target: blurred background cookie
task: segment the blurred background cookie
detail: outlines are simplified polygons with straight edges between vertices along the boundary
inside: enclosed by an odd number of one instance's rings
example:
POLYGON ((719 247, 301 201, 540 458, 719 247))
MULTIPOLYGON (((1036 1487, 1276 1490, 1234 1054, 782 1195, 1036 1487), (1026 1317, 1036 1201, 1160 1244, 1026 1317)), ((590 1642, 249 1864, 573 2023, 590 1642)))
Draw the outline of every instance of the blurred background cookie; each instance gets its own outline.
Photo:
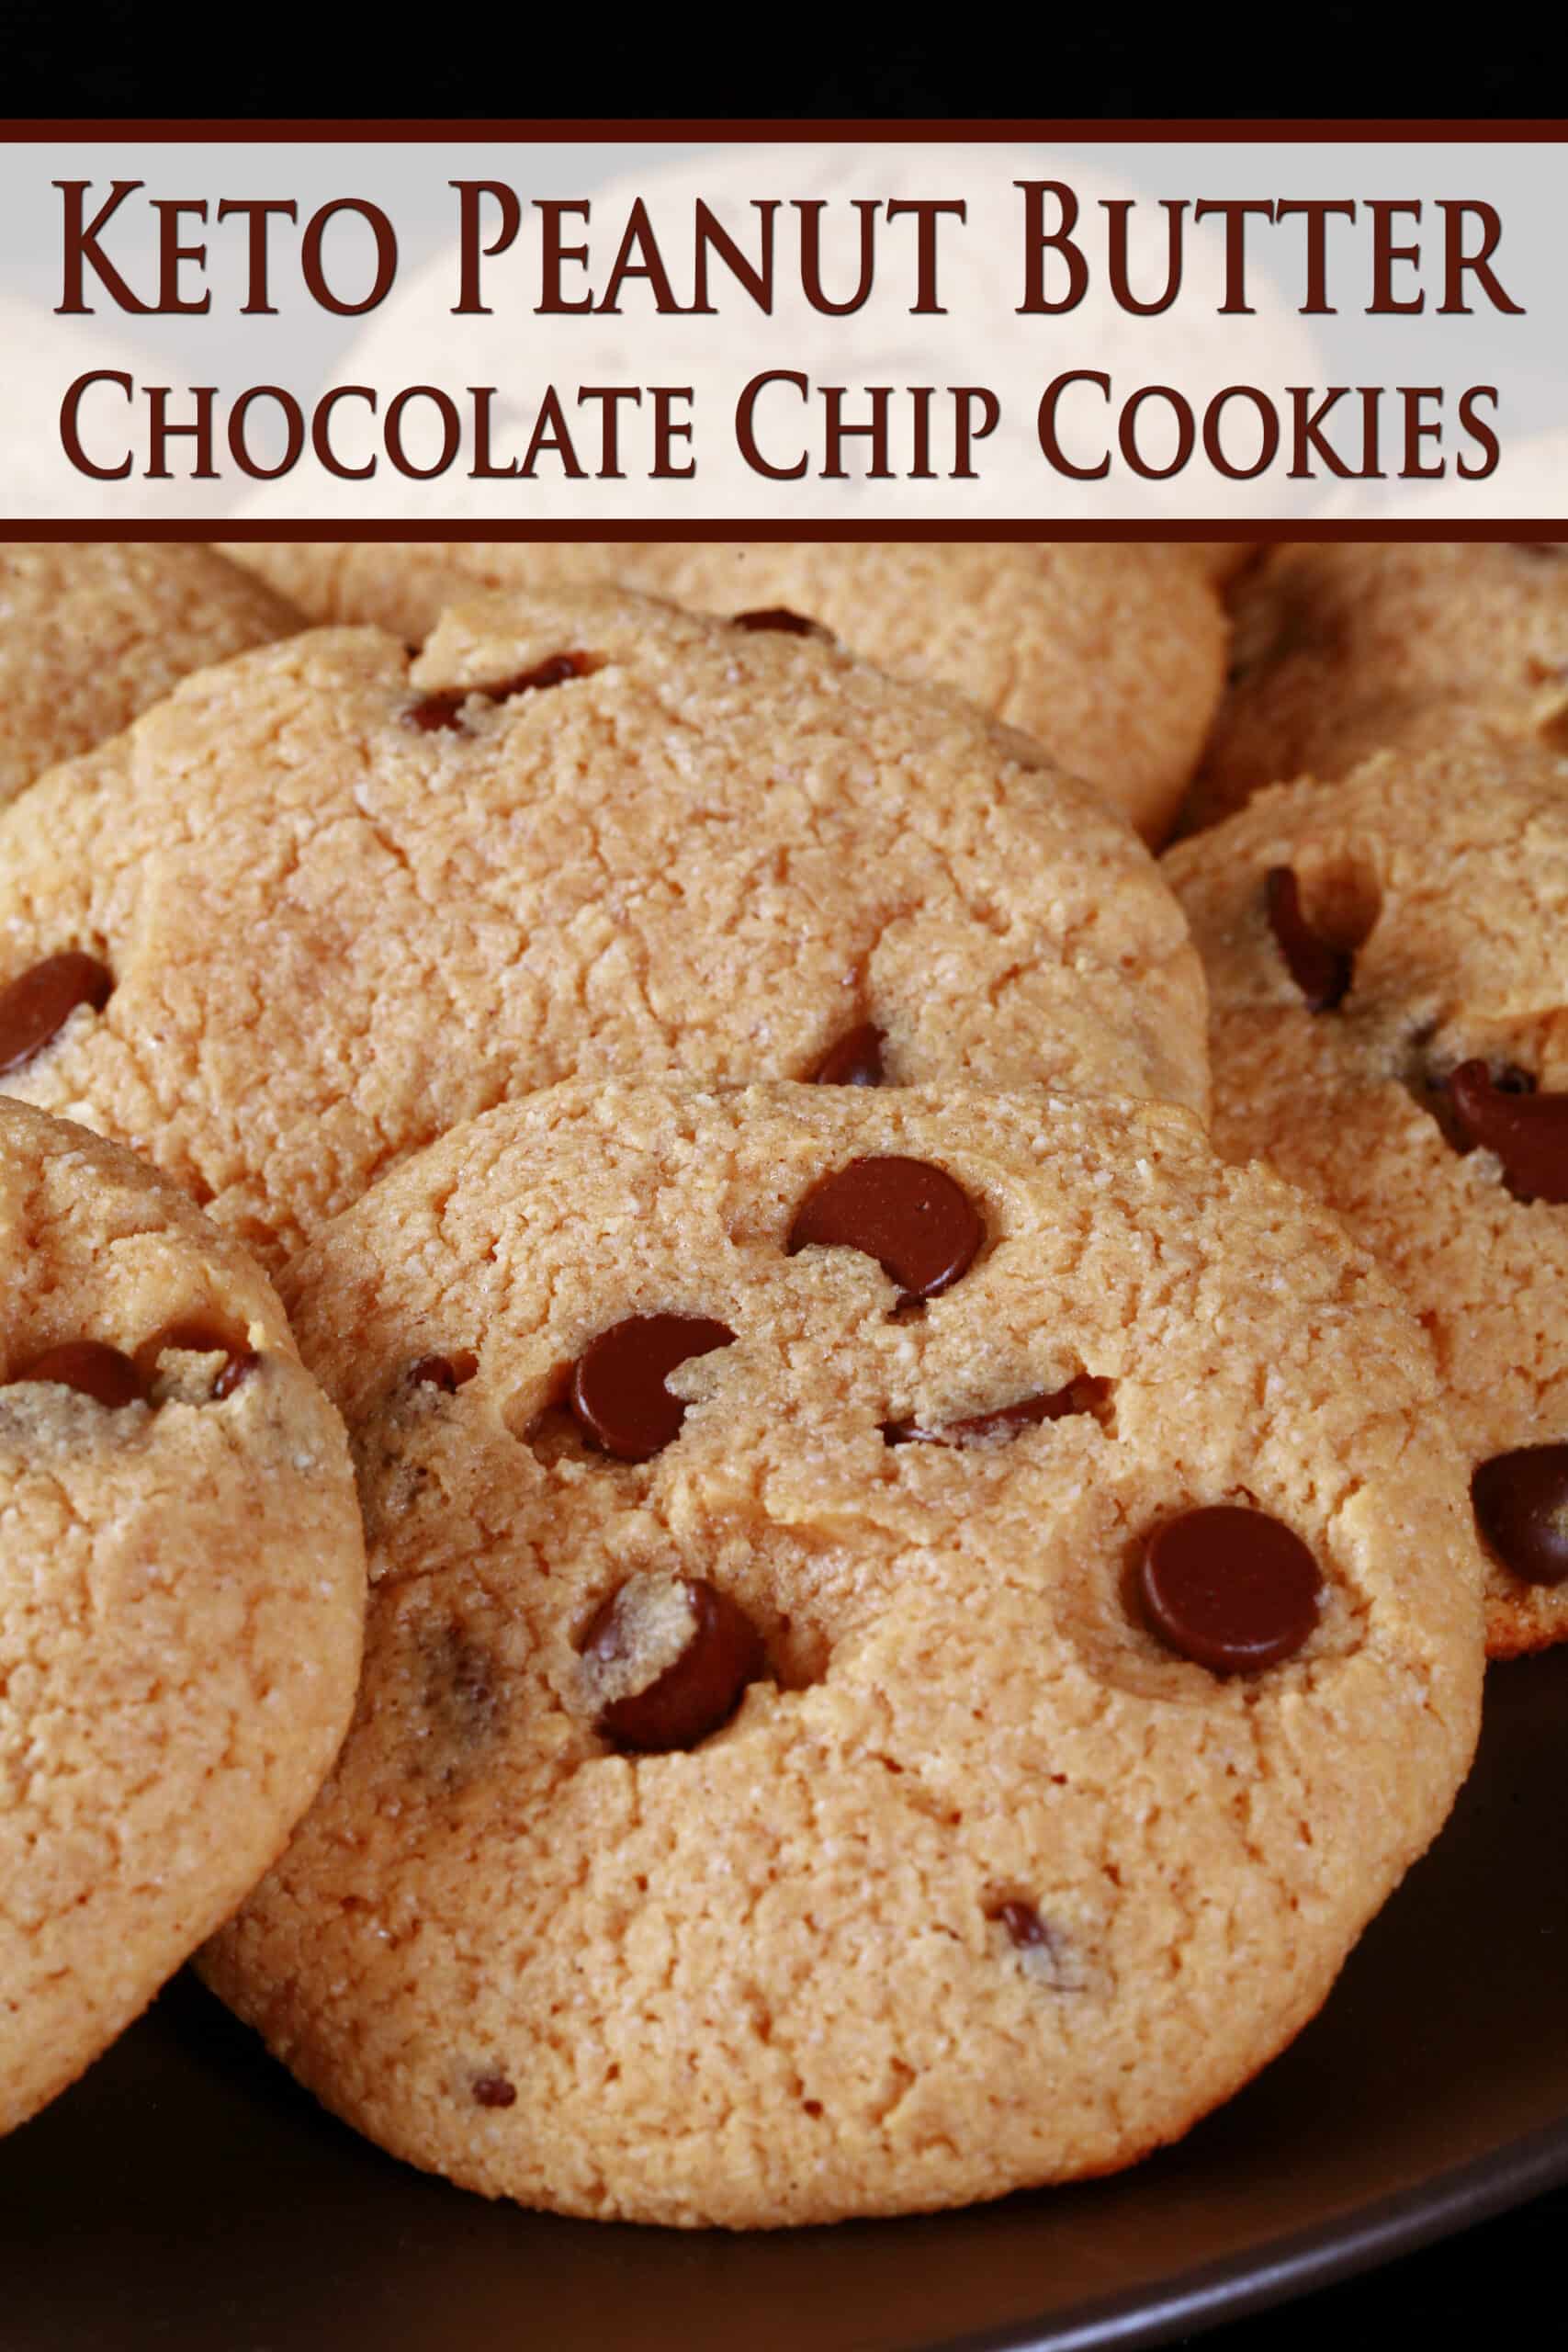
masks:
POLYGON ((1303 776, 1340 777, 1378 750, 1438 751, 1463 737, 1562 744, 1568 714, 1568 552, 1546 542, 1315 544, 1277 548, 1240 576, 1232 593, 1234 632, 1229 688, 1183 820, 1184 831, 1214 822, 1266 785, 1303 776))
POLYGON ((358 1668, 363 1612, 363 1544, 348 1456, 339 1419, 300 1364, 276 1297, 257 1270, 172 1186, 118 1148, 11 1100, 0 1102, 0 1503, 6 1532, 0 1571, 0 2132, 16 2126, 64 2087, 131 2018, 273 1860, 325 1774, 348 1721, 358 1668))
POLYGON ((1462 747, 1415 760, 1382 754, 1337 785, 1306 782, 1261 793, 1236 817, 1171 851, 1165 863, 1191 922, 1211 984, 1215 1143, 1233 1159, 1260 1156, 1338 1212, 1404 1288, 1430 1338, 1474 1486, 1476 1513, 1490 1550, 1489 1645, 1499 1656, 1568 1638, 1568 763, 1538 752, 1462 747))
POLYGON ((1164 839, 1194 767, 1222 694, 1228 630, 1213 584, 1230 551, 1164 545, 933 542, 471 541, 235 543, 228 552, 258 571, 318 621, 370 621, 416 640, 426 635, 444 605, 479 587, 538 589, 615 582, 723 616, 780 607, 826 628, 854 652, 901 678, 949 687, 1035 739, 1055 763, 1092 783, 1151 841, 1164 839))
POLYGON ((419 657, 376 628, 311 631, 198 673, 114 743, 53 772, 0 820, 0 986, 48 1001, 11 1055, 5 1086, 139 1147, 274 1264, 401 1155, 502 1099, 579 1072, 1045 1084, 1205 1103, 1202 977, 1180 913, 1152 857, 1096 795, 965 705, 890 681, 809 628, 732 625, 603 590, 485 600, 447 616, 419 657), (63 955, 90 958, 96 972, 46 987, 36 974, 63 955))
POLYGON ((12 798, 45 770, 117 733, 190 672, 303 627, 299 611, 253 574, 194 543, 73 542, 0 544, 0 804, 12 798))

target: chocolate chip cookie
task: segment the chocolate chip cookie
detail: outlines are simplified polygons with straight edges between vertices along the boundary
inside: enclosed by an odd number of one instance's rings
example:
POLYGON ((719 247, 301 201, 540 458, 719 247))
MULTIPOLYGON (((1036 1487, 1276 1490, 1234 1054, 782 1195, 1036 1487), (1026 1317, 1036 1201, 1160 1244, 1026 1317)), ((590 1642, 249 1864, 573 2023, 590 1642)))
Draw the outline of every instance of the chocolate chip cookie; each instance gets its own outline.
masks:
POLYGON ((1490 1553, 1488 1628, 1495 1656, 1568 1637, 1568 1553, 1555 1526, 1568 1505, 1568 763, 1538 752, 1456 749, 1415 762, 1382 754, 1339 785, 1301 785, 1263 792, 1241 814, 1171 853, 1168 862, 1205 957, 1212 992, 1215 1141, 1231 1157, 1261 1156, 1340 1213, 1402 1284, 1430 1335, 1473 1481, 1476 1513, 1490 1553))
POLYGON ((203 1958, 209 1980, 323 2101, 398 2154, 479 2190, 585 2216, 757 2226, 931 2208, 1122 2165, 1178 2133, 1255 2072, 1316 2010, 1355 1935, 1440 1824, 1472 1749, 1481 1685, 1480 1556, 1421 1334, 1382 1275, 1330 1216, 1268 1174, 1225 1167, 1182 1112, 1059 1098, 775 1085, 723 1092, 615 1084, 557 1088, 457 1130, 389 1177, 295 1263, 288 1292, 302 1350, 349 1422, 371 1546, 367 1664, 355 1725, 330 1783, 280 1863, 203 1958))
POLYGON ((235 1244, 211 1227, 176 1190, 119 1148, 16 1102, 0 1101, 0 1497, 6 1531, 0 1566, 0 2132, 18 2124, 74 2079, 271 1864, 320 1784, 347 1724, 359 1662, 364 1589, 363 1548, 343 1426, 299 1361, 275 1293, 235 1244))
POLYGON ((1438 751, 1461 739, 1568 746, 1568 550, 1538 542, 1450 545, 1407 542, 1384 545, 1316 544, 1277 548, 1232 592, 1235 625, 1231 683, 1183 821, 1185 831, 1215 822, 1265 786, 1306 775, 1339 779, 1378 750, 1438 751))
POLYGON ((1227 631, 1213 578, 1198 550, 1172 545, 887 542, 476 542, 247 544, 231 548, 319 619, 373 621, 406 637, 423 637, 446 604, 479 586, 545 589, 615 582, 724 616, 780 609, 817 623, 892 674, 952 688, 1037 740, 1055 763, 1088 779, 1150 840, 1166 836, 1220 700, 1227 631))
POLYGON ((288 634, 303 625, 299 613, 259 579, 196 545, 73 542, 0 545, 0 805, 11 799, 46 769, 116 734, 192 671, 288 634))
POLYGON ((700 1079, 813 1076, 1061 1084, 1202 1103, 1207 1087, 1201 971, 1179 910, 1148 853, 1089 791, 968 708, 893 683, 809 630, 717 622, 623 594, 491 599, 446 617, 420 657, 378 629, 313 631, 200 673, 116 742, 53 773, 0 820, 0 1085, 141 1148, 274 1266, 399 1157, 502 1099, 566 1076, 673 1069, 700 1079))

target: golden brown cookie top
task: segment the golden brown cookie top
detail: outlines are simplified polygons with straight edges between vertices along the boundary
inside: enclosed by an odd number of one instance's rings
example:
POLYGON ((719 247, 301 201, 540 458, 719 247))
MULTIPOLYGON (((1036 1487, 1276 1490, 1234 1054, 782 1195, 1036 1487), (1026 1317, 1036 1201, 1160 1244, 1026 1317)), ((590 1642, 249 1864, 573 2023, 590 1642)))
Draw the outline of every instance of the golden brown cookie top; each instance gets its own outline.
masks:
POLYGON ((0 1586, 0 2132, 18 2122, 62 2088, 137 2012, 270 1862, 319 1785, 346 1725, 357 1672, 363 1605, 363 1546, 342 1424, 299 1362, 276 1295, 254 1264, 169 1184, 117 1147, 15 1102, 0 1100, 0 1492, 6 1532, 0 1586))
POLYGON ((1177 2132, 1253 2071, 1318 2004, 1358 1929, 1439 1823, 1472 1748, 1480 1684, 1479 1555, 1420 1335, 1387 1284, 1331 1219, 1269 1176, 1224 1168, 1185 1113, 1040 1096, 765 1086, 722 1091, 569 1085, 502 1108, 398 1170, 299 1260, 288 1285, 300 1345, 350 1423, 369 1532, 373 1600, 359 1715, 334 1777, 287 1857, 207 1956, 211 1979, 329 2104, 399 2152, 487 2191, 602 2217, 776 2224, 953 2202, 1122 2163, 1177 2132))
POLYGON ((671 1070, 703 1079, 810 1076, 856 1032, 875 1027, 885 1080, 1059 1084, 1204 1102, 1201 977, 1179 912, 1148 853, 1089 791, 965 707, 895 684, 815 634, 735 627, 615 592, 488 600, 448 616, 418 658, 378 629, 310 632, 198 675, 113 745, 54 773, 0 821, 1 982, 37 994, 36 967, 68 954, 100 966, 99 1001, 45 989, 59 1021, 30 1013, 22 1055, 6 1050, 13 1001, 0 998, 0 1057, 8 1089, 136 1144, 275 1264, 399 1158, 468 1115, 561 1076, 671 1070))
POLYGON ((0 544, 0 805, 12 798, 49 768, 113 736, 193 670, 288 634, 302 625, 299 612, 248 571, 197 545, 84 542, 0 544))
POLYGON ((1337 779, 1382 748, 1415 754, 1441 751, 1475 732, 1506 741, 1551 742, 1568 707, 1568 551, 1540 542, 1403 544, 1316 544, 1277 548, 1234 589, 1231 680, 1184 821, 1189 830, 1215 821, 1267 785, 1307 775, 1337 779))
MULTIPOLYGON (((1405 1289, 1432 1339, 1469 1464, 1568 1440, 1568 763, 1539 752, 1472 745, 1416 760, 1382 754, 1337 785, 1305 783, 1259 793, 1241 814, 1175 849, 1166 861, 1204 956, 1211 987, 1215 1141, 1231 1157, 1262 1156, 1341 1214, 1405 1289)), ((1489 1607, 1491 1645, 1501 1654, 1568 1636, 1568 1562, 1503 1536, 1495 1542, 1489 1607)), ((1568 1450, 1556 1464, 1562 1501, 1568 1505, 1568 1450)))
POLYGON ((820 623, 856 653, 905 679, 948 687, 1036 739, 1055 763, 1088 779, 1151 841, 1165 838, 1219 701, 1227 630, 1211 570, 1196 549, 1170 544, 804 541, 429 542, 399 545, 237 544, 231 548, 321 620, 369 621, 418 639, 446 605, 475 585, 537 591, 614 582, 724 616, 778 606, 820 623))

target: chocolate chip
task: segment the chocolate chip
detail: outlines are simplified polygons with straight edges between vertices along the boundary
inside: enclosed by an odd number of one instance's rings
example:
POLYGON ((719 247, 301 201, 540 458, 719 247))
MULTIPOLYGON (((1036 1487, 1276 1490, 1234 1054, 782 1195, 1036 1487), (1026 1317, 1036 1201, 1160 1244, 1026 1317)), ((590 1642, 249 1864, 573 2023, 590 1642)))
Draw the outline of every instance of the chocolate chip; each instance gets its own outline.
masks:
POLYGON ((1350 988, 1354 957, 1347 951, 1331 944, 1312 929, 1303 911, 1298 880, 1292 867, 1280 866, 1269 870, 1265 885, 1266 909, 1271 930, 1288 968, 1311 1012, 1319 1012, 1337 1009, 1350 988))
POLYGON ((410 1769, 439 1778, 448 1788, 461 1785, 480 1769, 508 1720, 508 1680, 503 1666, 491 1648, 456 1618, 444 1625, 425 1627, 417 1637, 416 1654, 423 1682, 419 1727, 408 1752, 410 1769))
POLYGON ((470 695, 488 694, 488 689, 474 687, 434 691, 403 712, 403 724, 421 731, 462 731, 465 725, 465 708, 470 695))
POLYGON ((404 723, 421 731, 461 731, 465 725, 465 707, 472 696, 500 703, 527 692, 547 689, 591 673, 599 664, 592 655, 573 650, 547 658, 532 669, 491 684, 472 684, 434 691, 403 713, 404 723))
POLYGON ((1476 1521, 1485 1543, 1506 1568, 1526 1583, 1551 1587, 1568 1580, 1568 1443, 1550 1442, 1506 1452, 1481 1464, 1472 1476, 1472 1495, 1476 1521))
POLYGON ((406 1378, 410 1385, 431 1385, 446 1394, 453 1394, 474 1376, 478 1368, 477 1357, 469 1351, 458 1351, 451 1355, 431 1353, 416 1359, 408 1368, 406 1378))
POLYGON ((114 988, 113 977, 100 962, 74 949, 50 956, 23 972, 0 991, 0 1076, 24 1066, 52 1042, 78 1005, 86 1004, 101 1012, 114 988))
POLYGON ((934 1296, 955 1283, 966 1271, 986 1234, 982 1220, 965 1192, 944 1170, 920 1159, 898 1157, 870 1157, 856 1159, 816 1183, 798 1207, 787 1240, 790 1255, 812 1245, 848 1247, 875 1258, 888 1275, 901 1285, 905 1302, 934 1296))
POLYGON ((1021 1429, 1072 1416, 1096 1413, 1110 1393, 1110 1382, 1080 1375, 1055 1392, 1038 1394, 997 1409, 932 1428, 909 1420, 883 1424, 882 1433, 888 1445, 919 1442, 957 1447, 1009 1437, 1021 1429))
POLYGON ((1448 1083, 1454 1124, 1464 1142, 1493 1151, 1501 1161, 1509 1188, 1522 1202, 1568 1203, 1568 1093, 1521 1092, 1495 1080, 1484 1060, 1472 1059, 1457 1067, 1448 1083))
POLYGON ((64 1385, 88 1397, 112 1410, 146 1400, 146 1388, 133 1361, 113 1346, 90 1340, 65 1342, 41 1353, 11 1375, 12 1384, 29 1382, 64 1385))
POLYGON ((1139 1577, 1141 1599, 1150 1627, 1173 1651, 1222 1675, 1275 1665, 1300 1649, 1318 1623, 1320 1578, 1317 1564, 1305 1544, 1280 1521, 1259 1510, 1224 1504, 1193 1510, 1156 1529, 1145 1548, 1139 1577))
POLYGON ((254 1368, 260 1359, 254 1350, 232 1347, 228 1338, 214 1328, 198 1322, 176 1325, 163 1335, 158 1351, 171 1350, 200 1355, 222 1354, 225 1360, 214 1378, 210 1394, 215 1401, 226 1400, 254 1368))
POLYGON ((1010 1898, 999 1902, 985 1915, 1004 1928, 1014 1946, 1021 1950, 1036 1949, 1050 1946, 1050 1935, 1036 1908, 1022 1899, 1010 1898))
POLYGON ((484 2108, 499 2109, 509 2109, 516 2102, 517 2094, 514 2086, 503 2076, 497 2075, 488 2075, 476 2077, 471 2087, 475 2102, 484 2108))
POLYGON ((884 1070, 881 1049, 885 1033, 873 1023, 863 1023, 849 1031, 822 1057, 812 1073, 812 1082, 821 1084, 876 1087, 883 1083, 884 1070))
POLYGON ((782 606, 749 609, 733 616, 733 625, 749 631, 824 636, 830 634, 818 623, 782 606))
POLYGON ((713 1318, 669 1314, 629 1317, 598 1335, 580 1357, 573 1370, 569 1399, 571 1411, 583 1430, 602 1449, 619 1459, 635 1462, 649 1459, 674 1439, 682 1424, 686 1406, 665 1386, 667 1374, 682 1363, 731 1344, 736 1335, 728 1326, 713 1318))
POLYGON ((631 1751, 650 1753, 689 1748, 718 1728, 733 1713, 746 1686, 765 1671, 765 1653, 758 1630, 740 1606, 705 1579, 641 1572, 628 1578, 592 1617, 581 1645, 584 1678, 595 1728, 607 1740, 631 1751))
POLYGON ((489 1731, 494 1722, 500 1707, 496 1663, 491 1654, 456 1627, 450 1629, 446 1648, 451 1709, 471 1739, 489 1731))
POLYGON ((1034 1904, 1021 1897, 1006 1897, 987 1905, 985 1917, 1004 1928, 1028 1976, 1056 1992, 1070 1993, 1087 1991, 1089 1981, 1083 1956, 1070 1939, 1042 1917, 1034 1904))

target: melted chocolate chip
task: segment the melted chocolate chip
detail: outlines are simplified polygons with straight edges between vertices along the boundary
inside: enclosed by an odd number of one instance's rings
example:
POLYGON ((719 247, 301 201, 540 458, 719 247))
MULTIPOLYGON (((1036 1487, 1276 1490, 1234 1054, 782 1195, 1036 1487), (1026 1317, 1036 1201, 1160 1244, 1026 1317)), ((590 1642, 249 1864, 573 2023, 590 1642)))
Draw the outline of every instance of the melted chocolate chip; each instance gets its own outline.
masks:
POLYGON ((1013 1898, 1000 1901, 986 1916, 1002 1925, 1015 1947, 1021 1950, 1049 1948, 1051 1943, 1050 1934, 1035 1907, 1024 1900, 1013 1898))
POLYGON ((214 1401, 222 1401, 231 1395, 256 1367, 259 1358, 255 1351, 248 1350, 231 1351, 215 1377, 212 1389, 214 1401))
POLYGON ((1472 1475, 1472 1494, 1474 1515, 1483 1540, 1504 1566, 1525 1583, 1553 1587, 1568 1579, 1568 1443, 1550 1442, 1507 1452, 1482 1464, 1472 1475))
POLYGON ((1255 1669, 1280 1662, 1300 1649, 1318 1623, 1321 1577, 1312 1552, 1289 1528, 1261 1510, 1226 1505, 1195 1509, 1156 1529, 1145 1549, 1138 1580, 1143 1606, 1152 1630, 1174 1651, 1220 1675, 1255 1669))
POLYGON ((470 698, 479 697, 498 704, 527 692, 547 689, 591 673, 599 665, 593 657, 580 651, 570 651, 547 658, 532 669, 500 682, 434 690, 403 713, 404 723, 421 731, 461 731, 465 725, 465 707, 470 698))
POLYGON ((0 1076, 26 1065, 54 1040, 78 1005, 86 1004, 100 1012, 113 991, 114 980, 107 969, 94 958, 79 951, 66 951, 44 959, 22 973, 0 991, 0 1076))
POLYGON ((465 1634, 458 1627, 450 1628, 446 1646, 450 1706, 471 1739, 490 1731, 499 1711, 500 1700, 496 1663, 491 1653, 465 1634))
POLYGON ((117 1409, 146 1399, 146 1388, 135 1364, 129 1357, 110 1345, 89 1340, 65 1342, 41 1353, 13 1374, 11 1383, 31 1382, 63 1385, 87 1396, 107 1408, 117 1409))
POLYGON ((227 1399, 260 1362, 257 1352, 247 1348, 234 1348, 224 1334, 206 1324, 194 1322, 177 1325, 164 1335, 160 1348, 201 1355, 222 1354, 225 1360, 214 1378, 210 1396, 216 1402, 227 1399))
POLYGON ((434 691, 403 712, 403 724, 421 731, 462 731, 465 725, 465 709, 470 695, 488 695, 489 689, 474 687, 434 691))
POLYGON ((922 1160, 899 1157, 868 1157, 854 1160, 816 1183, 799 1205, 787 1239, 790 1255, 812 1245, 852 1248, 874 1258, 901 1288, 905 1302, 934 1296, 955 1283, 968 1268, 985 1235, 984 1224, 965 1191, 942 1170, 922 1160))
POLYGON ((829 634, 819 624, 782 606, 751 609, 734 615, 733 625, 749 631, 824 636, 829 634))
POLYGON ((827 1051, 812 1073, 812 1082, 821 1084, 876 1087, 883 1083, 884 1070, 881 1049, 884 1038, 884 1032, 873 1023, 863 1023, 850 1031, 827 1051))
POLYGON ((1353 975, 1353 957, 1347 950, 1334 945, 1312 929, 1303 911, 1298 882, 1292 868, 1281 866, 1269 869, 1265 883, 1266 911, 1272 933, 1292 977, 1311 1012, 1320 1012, 1337 1009, 1348 991, 1353 975))
POLYGON ((486 2109, 502 2109, 511 2108, 516 2101, 517 2094, 514 2086, 503 2076, 492 2074, 477 2077, 472 2084, 472 2095, 476 2103, 486 2109))
POLYGON ((1075 1950, 1073 1941, 1044 1919, 1033 1904, 1021 1897, 1009 1897, 987 1905, 985 1917, 1003 1928, 1019 1956, 1027 1976, 1060 1994, 1086 1991, 1089 1980, 1082 1955, 1075 1950))
POLYGON ((1493 1151, 1501 1161, 1509 1188, 1522 1202, 1568 1203, 1568 1094, 1518 1091, 1494 1079, 1484 1060, 1473 1059, 1458 1066, 1449 1081, 1449 1095, 1454 1125, 1464 1142, 1493 1151))
POLYGON ((477 1357, 469 1351, 458 1351, 451 1355, 434 1353, 422 1356, 410 1364, 405 1377, 411 1385, 432 1385, 446 1394, 453 1394, 475 1375, 478 1366, 477 1357))
POLYGON ((673 1440, 682 1426, 686 1408, 665 1385, 667 1374, 682 1363, 731 1344, 736 1335, 728 1326, 713 1318, 667 1314, 630 1317, 599 1334, 582 1353, 573 1370, 569 1400, 572 1413, 590 1439, 617 1459, 636 1462, 650 1458, 673 1440))
POLYGON ((931 1428, 912 1420, 885 1423, 881 1431, 888 1445, 919 1442, 958 1447, 1010 1436, 1021 1429, 1081 1414, 1092 1414, 1109 1394, 1109 1382, 1081 1375, 1055 1392, 1039 1394, 990 1411, 931 1428))
POLYGON ((633 1751, 650 1753, 689 1748, 716 1730, 732 1715, 747 1685, 763 1673, 766 1661, 761 1635, 743 1609, 705 1579, 645 1573, 633 1576, 593 1615, 581 1643, 582 1662, 596 1730, 611 1743, 633 1751))

